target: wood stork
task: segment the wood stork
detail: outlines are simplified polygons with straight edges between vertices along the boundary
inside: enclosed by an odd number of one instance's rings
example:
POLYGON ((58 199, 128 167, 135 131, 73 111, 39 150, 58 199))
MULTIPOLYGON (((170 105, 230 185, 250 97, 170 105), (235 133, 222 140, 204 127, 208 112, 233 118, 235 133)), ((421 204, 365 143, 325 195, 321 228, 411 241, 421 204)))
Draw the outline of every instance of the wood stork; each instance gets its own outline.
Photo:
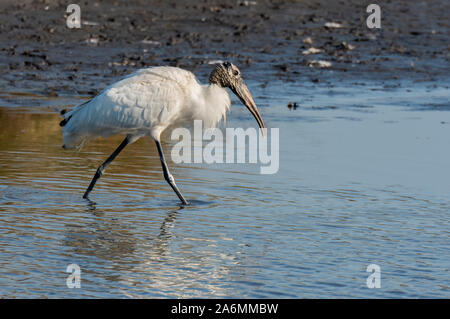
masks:
POLYGON ((155 67, 142 69, 109 86, 98 95, 92 99, 75 107, 71 110, 60 112, 65 117, 61 122, 64 143, 63 148, 70 149, 80 146, 87 140, 100 136, 105 137, 118 134, 126 135, 125 139, 97 170, 82 198, 87 198, 106 168, 127 145, 132 143, 144 136, 150 136, 156 143, 162 166, 164 177, 184 205, 188 204, 178 188, 173 177, 169 171, 160 141, 161 134, 164 130, 190 124, 195 120, 202 120, 205 127, 213 127, 219 123, 229 109, 231 104, 230 98, 225 88, 230 88, 239 98, 255 118, 264 135, 264 124, 256 105, 237 67, 229 62, 225 62, 216 65, 209 77, 209 85, 200 85, 193 73, 176 67, 155 67))

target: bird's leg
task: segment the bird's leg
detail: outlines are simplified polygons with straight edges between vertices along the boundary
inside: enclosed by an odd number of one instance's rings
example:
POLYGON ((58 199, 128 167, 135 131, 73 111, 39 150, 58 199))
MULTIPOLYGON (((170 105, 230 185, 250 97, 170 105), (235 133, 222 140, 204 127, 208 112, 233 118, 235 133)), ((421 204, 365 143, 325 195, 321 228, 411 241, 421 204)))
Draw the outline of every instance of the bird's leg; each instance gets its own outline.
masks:
POLYGON ((189 204, 185 199, 179 190, 177 186, 173 177, 169 171, 163 152, 162 147, 159 141, 155 140, 156 144, 159 154, 163 170, 164 176, 165 179, 172 188, 179 198, 184 205, 188 205, 189 204))
POLYGON ((90 184, 85 192, 83 196, 83 198, 87 199, 90 192, 91 192, 95 185, 98 179, 102 176, 103 172, 107 166, 111 163, 122 150, 129 144, 131 140, 130 136, 127 136, 119 146, 107 159, 104 163, 99 166, 90 184))

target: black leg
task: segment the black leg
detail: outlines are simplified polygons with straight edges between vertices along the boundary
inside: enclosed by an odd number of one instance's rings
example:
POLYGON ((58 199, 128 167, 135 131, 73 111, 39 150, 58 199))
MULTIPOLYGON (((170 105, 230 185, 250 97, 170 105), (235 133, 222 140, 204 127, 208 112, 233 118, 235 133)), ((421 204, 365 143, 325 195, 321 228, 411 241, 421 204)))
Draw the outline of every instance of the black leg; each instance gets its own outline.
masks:
POLYGON ((91 182, 83 196, 83 198, 87 199, 90 192, 91 192, 95 185, 98 179, 102 176, 103 172, 106 168, 116 157, 130 142, 130 138, 128 135, 119 146, 108 158, 103 164, 99 166, 91 182))
POLYGON ((172 175, 170 174, 163 152, 162 147, 159 141, 155 140, 156 144, 159 154, 163 170, 164 176, 165 179, 172 188, 179 198, 184 205, 188 205, 189 204, 185 199, 179 190, 172 175))

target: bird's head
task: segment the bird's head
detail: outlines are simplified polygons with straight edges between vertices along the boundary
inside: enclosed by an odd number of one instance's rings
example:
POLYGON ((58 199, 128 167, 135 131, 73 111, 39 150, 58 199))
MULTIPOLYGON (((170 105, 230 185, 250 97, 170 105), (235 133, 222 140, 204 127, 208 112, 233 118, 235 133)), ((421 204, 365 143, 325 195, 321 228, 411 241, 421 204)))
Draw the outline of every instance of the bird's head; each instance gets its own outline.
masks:
POLYGON ((229 62, 225 62, 216 65, 215 69, 211 73, 209 79, 209 83, 218 85, 222 87, 228 87, 234 93, 253 115, 262 131, 263 135, 265 134, 264 130, 265 126, 261 116, 254 101, 252 96, 243 79, 240 70, 236 66, 229 62))

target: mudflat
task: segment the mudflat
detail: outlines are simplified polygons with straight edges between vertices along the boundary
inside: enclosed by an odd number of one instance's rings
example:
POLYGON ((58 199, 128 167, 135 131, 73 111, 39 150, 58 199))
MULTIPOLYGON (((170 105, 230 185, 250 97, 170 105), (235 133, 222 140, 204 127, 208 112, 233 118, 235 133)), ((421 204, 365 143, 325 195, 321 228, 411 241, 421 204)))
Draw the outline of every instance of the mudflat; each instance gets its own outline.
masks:
MULTIPOLYGON (((2 74, 0 82, 3 91, 18 91, 50 96, 71 95, 91 96, 119 77, 140 68, 158 65, 170 65, 184 67, 206 77, 210 64, 218 60, 229 60, 246 70, 247 77, 258 78, 262 85, 275 78, 290 81, 333 82, 344 78, 362 81, 369 79, 392 80, 406 78, 421 81, 432 81, 448 74, 450 53, 449 28, 449 2, 444 0, 424 1, 384 1, 379 3, 381 10, 381 29, 369 29, 365 21, 370 14, 366 12, 367 5, 355 0, 339 1, 191 1, 84 1, 79 3, 81 11, 81 28, 67 28, 67 1, 2 1, 0 15, 0 70, 2 74)), ((3 99, 4 106, 15 102, 3 99)))

